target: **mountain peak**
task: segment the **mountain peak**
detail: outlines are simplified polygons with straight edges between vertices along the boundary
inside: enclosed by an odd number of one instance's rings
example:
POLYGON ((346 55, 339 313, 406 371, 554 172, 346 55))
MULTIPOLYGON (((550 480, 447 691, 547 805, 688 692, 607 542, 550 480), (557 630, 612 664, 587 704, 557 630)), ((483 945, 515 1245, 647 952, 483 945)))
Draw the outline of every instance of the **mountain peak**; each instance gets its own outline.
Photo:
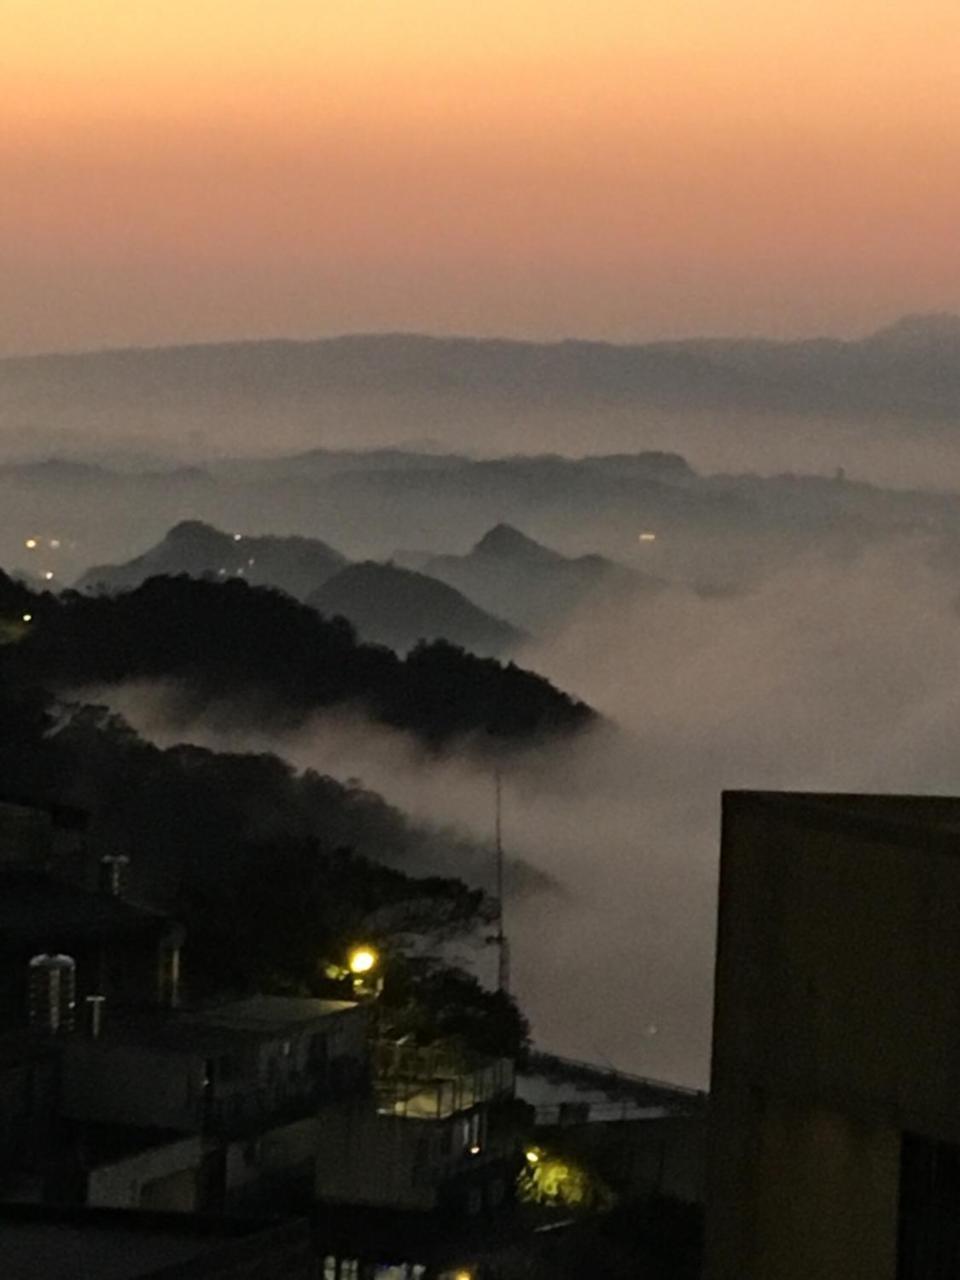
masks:
POLYGON ((477 554, 508 558, 551 560, 559 558, 557 554, 507 523, 498 523, 486 533, 474 547, 473 552, 477 554))
POLYGON ((944 311, 938 312, 908 314, 875 333, 870 340, 882 342, 894 346, 909 347, 960 343, 960 315, 944 311))
POLYGON ((229 536, 213 526, 198 520, 184 520, 169 529, 163 541, 168 543, 181 544, 194 544, 227 541, 229 536))

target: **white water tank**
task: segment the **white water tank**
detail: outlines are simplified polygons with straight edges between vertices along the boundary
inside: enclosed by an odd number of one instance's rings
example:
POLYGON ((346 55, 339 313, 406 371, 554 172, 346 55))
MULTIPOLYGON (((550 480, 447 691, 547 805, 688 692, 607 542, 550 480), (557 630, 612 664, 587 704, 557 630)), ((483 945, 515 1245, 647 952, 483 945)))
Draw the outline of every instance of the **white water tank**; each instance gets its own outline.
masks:
POLYGON ((31 1027, 49 1034, 58 1034, 72 1031, 74 1024, 76 981, 76 964, 72 957, 60 954, 39 954, 29 961, 29 1022, 31 1027))

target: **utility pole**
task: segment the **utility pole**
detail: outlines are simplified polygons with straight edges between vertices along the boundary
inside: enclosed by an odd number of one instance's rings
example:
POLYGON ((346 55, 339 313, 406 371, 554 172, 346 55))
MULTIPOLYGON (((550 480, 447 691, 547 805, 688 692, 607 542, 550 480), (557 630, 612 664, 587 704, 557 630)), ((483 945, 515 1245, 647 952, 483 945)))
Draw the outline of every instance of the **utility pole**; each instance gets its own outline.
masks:
POLYGON ((495 772, 495 831, 496 865, 497 928, 496 941, 498 949, 498 975, 497 988, 500 992, 509 993, 510 969, 509 946, 504 930, 504 860, 502 840, 502 789, 500 772, 498 768, 495 772))

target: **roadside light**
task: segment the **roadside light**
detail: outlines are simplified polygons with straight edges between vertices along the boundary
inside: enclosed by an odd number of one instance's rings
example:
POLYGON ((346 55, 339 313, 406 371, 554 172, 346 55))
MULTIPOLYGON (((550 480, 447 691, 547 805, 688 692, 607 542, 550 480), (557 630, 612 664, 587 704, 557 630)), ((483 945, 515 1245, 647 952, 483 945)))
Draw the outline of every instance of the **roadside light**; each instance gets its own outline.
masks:
POLYGON ((530 1148, 525 1151, 525 1158, 528 1163, 535 1166, 540 1160, 540 1154, 535 1148, 530 1148))
POLYGON ((356 976, 367 974, 377 965, 378 959, 377 953, 372 947, 364 946, 359 946, 351 950, 348 956, 348 967, 351 973, 356 976))

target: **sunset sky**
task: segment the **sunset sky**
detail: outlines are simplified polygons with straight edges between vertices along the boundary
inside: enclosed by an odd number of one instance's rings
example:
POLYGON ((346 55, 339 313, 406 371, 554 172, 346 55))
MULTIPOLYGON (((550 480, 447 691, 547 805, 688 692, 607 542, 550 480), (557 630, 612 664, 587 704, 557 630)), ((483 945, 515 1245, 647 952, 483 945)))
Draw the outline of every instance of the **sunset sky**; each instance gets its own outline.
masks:
POLYGON ((387 329, 545 337, 577 335, 623 340, 705 333, 859 334, 909 310, 960 308, 960 7, 952 0, 304 0, 0 0, 0 352, 387 329))

